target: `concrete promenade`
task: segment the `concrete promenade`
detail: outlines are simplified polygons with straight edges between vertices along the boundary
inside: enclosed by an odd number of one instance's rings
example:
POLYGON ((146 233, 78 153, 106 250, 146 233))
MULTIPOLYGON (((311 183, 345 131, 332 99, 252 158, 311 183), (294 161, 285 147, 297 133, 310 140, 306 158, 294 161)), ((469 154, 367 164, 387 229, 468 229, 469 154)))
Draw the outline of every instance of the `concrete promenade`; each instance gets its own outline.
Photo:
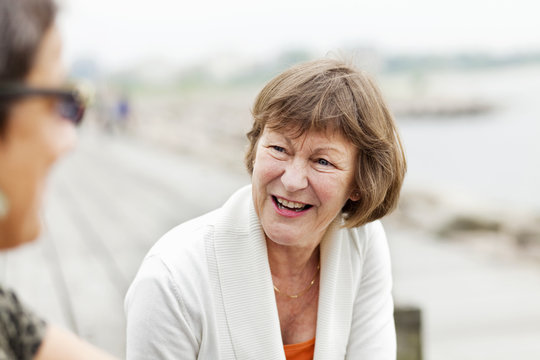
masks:
MULTIPOLYGON (((0 256, 0 282, 16 289, 23 300, 49 320, 71 329, 93 343, 120 357, 124 356, 125 344, 123 298, 145 253, 160 236, 175 225, 217 207, 237 188, 249 182, 248 175, 222 167, 206 165, 192 158, 174 154, 128 138, 107 136, 89 131, 82 133, 79 147, 53 171, 44 207, 44 234, 38 242, 0 256)), ((444 243, 433 241, 427 234, 404 230, 390 220, 387 227, 393 259, 396 303, 420 305, 423 311, 425 355, 426 360, 502 359, 540 359, 540 264, 522 263, 517 259, 492 257, 474 250, 462 243, 444 243)))

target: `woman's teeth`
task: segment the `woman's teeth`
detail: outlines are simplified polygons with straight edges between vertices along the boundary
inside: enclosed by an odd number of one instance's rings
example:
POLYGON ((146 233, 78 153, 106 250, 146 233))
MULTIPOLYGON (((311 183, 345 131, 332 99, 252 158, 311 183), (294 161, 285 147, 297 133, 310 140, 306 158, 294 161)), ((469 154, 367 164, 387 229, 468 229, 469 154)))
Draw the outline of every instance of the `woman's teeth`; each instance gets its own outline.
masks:
POLYGON ((290 209, 290 210, 299 211, 306 209, 309 205, 294 202, 279 198, 275 197, 276 201, 279 207, 282 208, 284 207, 290 209))

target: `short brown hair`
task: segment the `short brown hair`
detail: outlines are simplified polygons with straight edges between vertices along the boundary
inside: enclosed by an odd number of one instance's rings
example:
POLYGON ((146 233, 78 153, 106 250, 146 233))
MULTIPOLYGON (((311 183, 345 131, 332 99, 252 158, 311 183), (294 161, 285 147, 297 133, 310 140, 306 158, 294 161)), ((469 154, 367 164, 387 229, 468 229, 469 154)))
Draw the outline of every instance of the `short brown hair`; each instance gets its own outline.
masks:
POLYGON ((303 63, 290 68, 273 79, 263 88, 256 98, 252 112, 254 120, 252 129, 246 134, 250 142, 245 160, 248 171, 252 175, 257 144, 266 126, 274 130, 293 130, 298 137, 309 131, 337 131, 358 148, 358 156, 355 174, 355 190, 359 195, 359 201, 348 200, 342 209, 346 227, 356 227, 381 218, 396 207, 401 187, 406 170, 406 160, 400 138, 392 116, 385 103, 378 88, 366 74, 345 63, 336 60, 324 59, 303 63))
MULTIPOLYGON (((53 25, 57 10, 54 0, 0 0, 0 83, 23 82, 34 63, 36 54, 46 31, 53 25)), ((12 100, 6 99, 0 102, 0 136, 5 129, 8 113, 12 100)))

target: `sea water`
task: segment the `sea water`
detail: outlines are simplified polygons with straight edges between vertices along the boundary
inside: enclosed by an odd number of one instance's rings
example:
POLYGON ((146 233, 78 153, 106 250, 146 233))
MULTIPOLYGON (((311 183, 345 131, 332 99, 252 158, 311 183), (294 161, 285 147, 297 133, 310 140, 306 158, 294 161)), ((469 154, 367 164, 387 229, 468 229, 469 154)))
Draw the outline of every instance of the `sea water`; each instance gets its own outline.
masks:
POLYGON ((451 197, 460 196, 468 200, 505 206, 529 208, 535 211, 540 210, 540 66, 478 71, 469 73, 456 82, 446 81, 447 93, 466 94, 474 89, 474 96, 488 100, 493 107, 492 111, 479 115, 469 115, 438 117, 434 116, 413 117, 401 116, 396 118, 405 146, 409 168, 405 185, 405 191, 409 188, 423 188, 438 192, 441 196, 451 197))

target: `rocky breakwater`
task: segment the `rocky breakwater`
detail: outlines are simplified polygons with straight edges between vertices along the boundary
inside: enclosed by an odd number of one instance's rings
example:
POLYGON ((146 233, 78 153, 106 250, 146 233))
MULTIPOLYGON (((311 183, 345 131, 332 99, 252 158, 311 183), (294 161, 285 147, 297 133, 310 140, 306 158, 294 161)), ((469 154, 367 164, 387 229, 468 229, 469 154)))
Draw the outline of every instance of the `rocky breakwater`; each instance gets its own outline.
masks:
POLYGON ((519 259, 527 259, 540 264, 540 211, 510 208, 499 205, 495 206, 486 204, 481 205, 477 203, 473 205, 460 203, 433 193, 422 191, 404 191, 398 209, 390 216, 390 220, 401 227, 422 230, 430 234, 432 238, 438 241, 444 241, 465 242, 475 249, 491 255, 507 257, 519 257, 519 259))

